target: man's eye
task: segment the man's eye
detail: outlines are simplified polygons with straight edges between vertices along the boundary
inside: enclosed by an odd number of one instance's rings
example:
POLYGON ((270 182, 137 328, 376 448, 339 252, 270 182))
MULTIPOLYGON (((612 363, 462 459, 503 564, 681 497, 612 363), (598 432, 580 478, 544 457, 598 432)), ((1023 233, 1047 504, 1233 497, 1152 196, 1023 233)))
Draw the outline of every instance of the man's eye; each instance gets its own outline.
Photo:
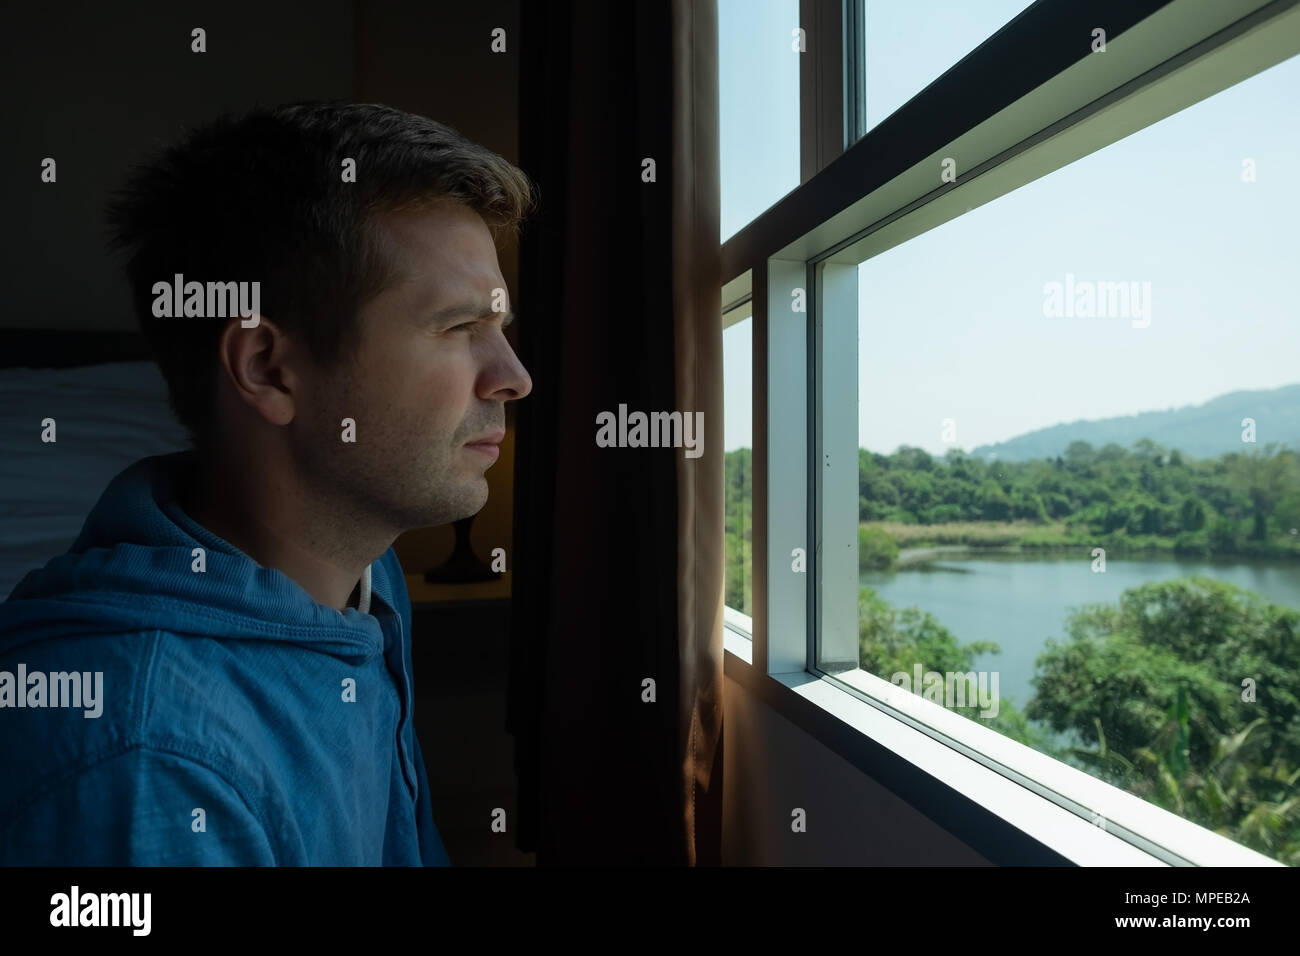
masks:
POLYGON ((472 329, 477 326, 477 322, 467 322, 453 327, 447 331, 454 331, 466 329, 472 329))

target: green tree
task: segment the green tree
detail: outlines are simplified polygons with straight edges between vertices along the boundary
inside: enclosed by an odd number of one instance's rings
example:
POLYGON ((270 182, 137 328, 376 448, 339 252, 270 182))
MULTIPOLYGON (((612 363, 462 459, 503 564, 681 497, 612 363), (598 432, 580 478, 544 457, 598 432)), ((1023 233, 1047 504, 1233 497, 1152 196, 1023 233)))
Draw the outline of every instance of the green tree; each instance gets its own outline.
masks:
POLYGON ((1011 515, 1011 502, 1007 495, 997 483, 991 479, 985 481, 980 489, 978 501, 980 516, 986 520, 1005 520, 1011 515))
POLYGON ((1183 531, 1198 531, 1205 527, 1206 519, 1205 508, 1201 501, 1191 496, 1183 500, 1179 510, 1179 525, 1183 531))
POLYGON ((895 567, 899 551, 898 543, 882 529, 860 525, 858 531, 859 571, 889 569, 895 567))
POLYGON ((1290 491, 1296 488, 1296 470, 1294 456, 1290 454, 1275 454, 1276 443, 1267 446, 1265 450, 1230 457, 1230 473, 1231 481, 1248 497, 1251 504, 1254 522, 1250 539, 1261 542, 1267 537, 1266 522, 1271 509, 1290 491))
POLYGON ((1046 521, 1047 513, 1043 502, 1039 495, 1029 490, 1021 488, 1014 491, 1010 500, 1011 514, 1013 518, 1041 522, 1046 521))
POLYGON ((1068 469, 1074 471, 1082 471, 1088 468, 1095 459, 1095 450, 1089 442, 1075 440, 1071 442, 1066 449, 1064 455, 1065 464, 1068 469))
POLYGON ((1241 544, 1241 535, 1236 523, 1228 519, 1220 517, 1213 520, 1207 528, 1206 537, 1208 545, 1212 553, 1219 554, 1232 554, 1240 550, 1241 544))
POLYGON ((1065 752, 1063 757, 1140 796, 1285 862, 1300 863, 1300 796, 1296 791, 1300 765, 1300 674, 1294 666, 1300 611, 1273 605, 1251 591, 1202 577, 1147 584, 1124 592, 1117 606, 1095 605, 1074 611, 1067 621, 1068 641, 1049 641, 1036 663, 1035 694, 1024 711, 1028 719, 1044 721, 1057 732, 1074 731, 1085 745, 1065 752))

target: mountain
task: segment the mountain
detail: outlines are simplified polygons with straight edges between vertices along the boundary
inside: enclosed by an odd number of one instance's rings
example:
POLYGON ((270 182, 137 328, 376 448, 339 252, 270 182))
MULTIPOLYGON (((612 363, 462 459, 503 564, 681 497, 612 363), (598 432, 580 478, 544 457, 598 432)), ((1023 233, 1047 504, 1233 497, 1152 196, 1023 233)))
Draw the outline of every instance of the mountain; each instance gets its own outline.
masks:
POLYGON ((1195 458, 1215 458, 1227 452, 1262 448, 1272 441, 1300 451, 1300 383, 1270 390, 1238 391, 1222 395, 1203 404, 1097 420, 1081 420, 1032 431, 1000 443, 978 446, 970 454, 986 458, 992 453, 1000 460, 1021 461, 1061 455, 1072 441, 1085 441, 1098 448, 1113 442, 1129 450, 1138 439, 1148 438, 1165 447, 1195 458), (1256 446, 1242 443, 1242 419, 1253 418, 1256 424, 1256 446))

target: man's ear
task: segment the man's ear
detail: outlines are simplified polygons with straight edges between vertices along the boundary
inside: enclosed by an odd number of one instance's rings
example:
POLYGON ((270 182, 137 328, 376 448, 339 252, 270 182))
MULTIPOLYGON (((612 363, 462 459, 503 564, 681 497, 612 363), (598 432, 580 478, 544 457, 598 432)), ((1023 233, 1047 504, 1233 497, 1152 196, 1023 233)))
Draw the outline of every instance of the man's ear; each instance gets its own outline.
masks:
POLYGON ((294 367, 295 351, 290 337, 273 322, 259 314, 255 325, 248 327, 238 318, 228 321, 218 340, 219 370, 236 398, 270 424, 285 425, 292 421, 296 410, 295 401, 302 393, 302 378, 294 367))

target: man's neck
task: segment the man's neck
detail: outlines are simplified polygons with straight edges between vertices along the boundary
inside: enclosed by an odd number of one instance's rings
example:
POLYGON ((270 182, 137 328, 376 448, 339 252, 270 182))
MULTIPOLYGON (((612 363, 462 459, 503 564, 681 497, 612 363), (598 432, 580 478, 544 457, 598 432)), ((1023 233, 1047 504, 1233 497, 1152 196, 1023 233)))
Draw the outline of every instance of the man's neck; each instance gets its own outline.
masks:
POLYGON ((293 482, 260 482, 254 486, 237 474, 230 474, 219 468, 204 467, 196 455, 195 466, 178 492, 181 506, 192 519, 263 566, 278 569, 297 583, 320 604, 340 610, 360 604, 361 575, 373 558, 362 552, 350 550, 333 536, 340 530, 314 518, 309 496, 302 494, 293 482))

